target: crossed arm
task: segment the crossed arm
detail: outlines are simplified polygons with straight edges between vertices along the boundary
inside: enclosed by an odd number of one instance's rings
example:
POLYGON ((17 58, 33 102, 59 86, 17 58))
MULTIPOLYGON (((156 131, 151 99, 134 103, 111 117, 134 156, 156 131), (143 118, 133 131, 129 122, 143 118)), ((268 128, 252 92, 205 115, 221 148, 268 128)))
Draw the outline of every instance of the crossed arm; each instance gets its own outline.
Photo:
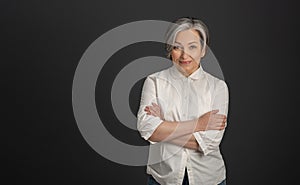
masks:
POLYGON ((142 137, 152 143, 157 142, 169 142, 187 148, 199 150, 206 155, 217 148, 221 141, 226 123, 226 118, 228 107, 228 90, 225 82, 220 82, 213 92, 211 108, 213 110, 201 115, 198 119, 180 122, 165 120, 161 114, 160 108, 157 104, 156 88, 154 79, 148 77, 145 82, 142 93, 139 112, 138 113, 138 118, 137 127, 142 137))
POLYGON ((224 130, 226 121, 226 116, 221 114, 217 114, 219 110, 213 110, 206 113, 199 117, 198 119, 181 122, 172 122, 164 120, 163 116, 162 116, 160 107, 156 104, 152 102, 152 105, 146 106, 144 110, 147 114, 153 116, 158 117, 164 121, 158 126, 148 140, 155 142, 169 142, 187 148, 196 150, 199 148, 199 144, 193 134, 194 132, 210 130, 224 130))

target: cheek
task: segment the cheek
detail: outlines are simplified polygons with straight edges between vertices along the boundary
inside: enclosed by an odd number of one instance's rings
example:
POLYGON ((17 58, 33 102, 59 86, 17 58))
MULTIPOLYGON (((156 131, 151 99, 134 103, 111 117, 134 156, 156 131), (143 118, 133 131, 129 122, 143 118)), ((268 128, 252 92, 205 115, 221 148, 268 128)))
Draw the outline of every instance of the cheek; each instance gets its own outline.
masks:
POLYGON ((179 58, 180 56, 181 55, 176 52, 171 52, 172 59, 174 60, 179 58))
POLYGON ((200 61, 202 57, 202 53, 200 52, 195 52, 195 54, 194 52, 192 56, 194 59, 195 60, 198 62, 200 62, 200 61))

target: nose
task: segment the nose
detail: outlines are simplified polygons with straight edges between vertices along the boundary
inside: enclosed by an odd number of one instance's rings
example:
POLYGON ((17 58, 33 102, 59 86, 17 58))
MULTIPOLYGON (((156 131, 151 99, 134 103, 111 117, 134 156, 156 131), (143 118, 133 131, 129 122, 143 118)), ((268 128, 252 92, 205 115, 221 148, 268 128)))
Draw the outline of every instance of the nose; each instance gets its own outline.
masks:
POLYGON ((183 50, 185 49, 181 50, 181 58, 184 59, 188 58, 189 56, 185 50, 183 50))

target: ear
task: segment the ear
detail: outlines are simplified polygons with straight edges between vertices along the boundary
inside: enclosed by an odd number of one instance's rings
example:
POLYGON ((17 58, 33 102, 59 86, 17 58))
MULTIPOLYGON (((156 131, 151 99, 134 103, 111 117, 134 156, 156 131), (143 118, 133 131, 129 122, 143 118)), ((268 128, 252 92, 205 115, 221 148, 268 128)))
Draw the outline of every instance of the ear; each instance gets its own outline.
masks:
POLYGON ((205 48, 202 49, 201 53, 201 57, 202 59, 205 55, 207 51, 207 46, 206 44, 205 48))

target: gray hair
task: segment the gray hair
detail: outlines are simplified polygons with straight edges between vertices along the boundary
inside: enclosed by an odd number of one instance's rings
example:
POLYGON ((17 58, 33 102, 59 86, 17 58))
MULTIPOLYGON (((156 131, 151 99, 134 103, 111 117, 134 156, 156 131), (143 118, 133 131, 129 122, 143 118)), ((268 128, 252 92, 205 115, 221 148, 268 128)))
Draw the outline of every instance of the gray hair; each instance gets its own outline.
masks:
POLYGON ((182 17, 184 18, 180 18, 173 22, 168 29, 165 36, 166 42, 167 57, 171 59, 171 52, 173 48, 177 34, 181 31, 192 29, 196 30, 199 33, 201 46, 202 46, 202 50, 205 49, 209 42, 209 35, 207 26, 200 20, 194 18, 182 17))

